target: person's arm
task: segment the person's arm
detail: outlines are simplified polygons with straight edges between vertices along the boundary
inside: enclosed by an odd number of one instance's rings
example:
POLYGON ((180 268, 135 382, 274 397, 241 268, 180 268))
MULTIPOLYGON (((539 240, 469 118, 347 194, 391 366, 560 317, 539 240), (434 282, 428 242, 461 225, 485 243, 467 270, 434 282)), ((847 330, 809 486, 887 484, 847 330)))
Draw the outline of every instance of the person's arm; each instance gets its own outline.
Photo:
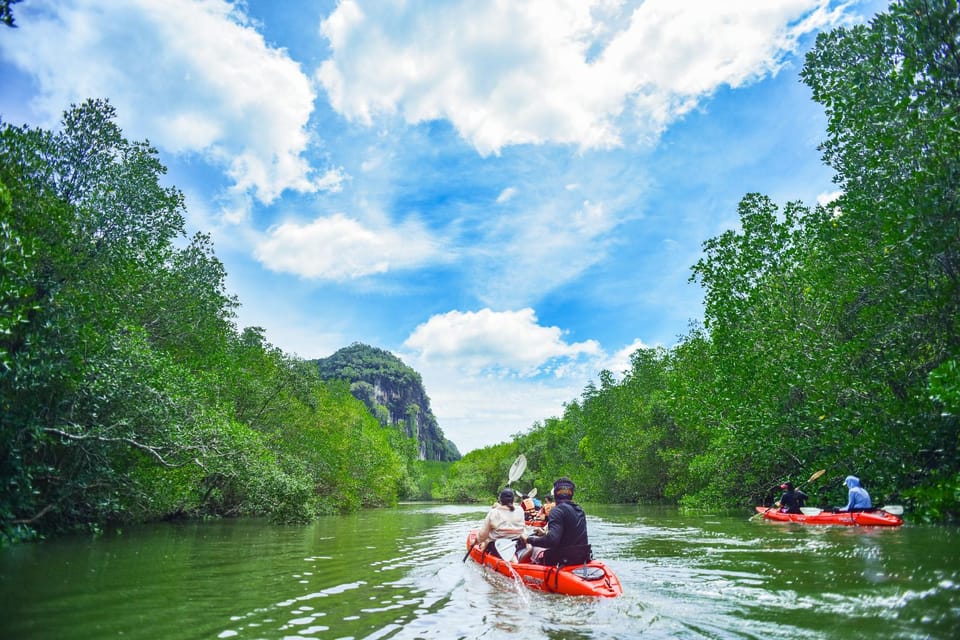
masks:
POLYGON ((487 540, 494 525, 493 525, 491 516, 495 512, 491 509, 486 516, 478 531, 476 542, 478 544, 482 544, 487 540))
POLYGON ((840 508, 839 511, 848 511, 853 507, 855 500, 855 492, 851 489, 848 493, 848 502, 846 506, 840 508))
POLYGON ((562 538, 564 529, 564 525, 562 513, 562 508, 554 507, 548 517, 547 526, 547 533, 543 536, 530 536, 526 538, 526 543, 534 546, 550 548, 557 546, 562 538))

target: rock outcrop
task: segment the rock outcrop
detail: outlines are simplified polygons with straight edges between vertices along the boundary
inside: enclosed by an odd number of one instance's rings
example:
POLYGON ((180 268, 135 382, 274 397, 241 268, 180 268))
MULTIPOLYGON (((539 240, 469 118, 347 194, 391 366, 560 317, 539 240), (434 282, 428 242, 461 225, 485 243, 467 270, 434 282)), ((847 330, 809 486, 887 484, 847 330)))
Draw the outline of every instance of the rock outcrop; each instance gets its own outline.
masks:
POLYGON ((423 387, 421 376, 390 352, 363 344, 355 343, 337 351, 333 355, 316 361, 321 377, 328 379, 342 379, 350 382, 352 394, 363 402, 384 427, 389 426, 403 430, 406 435, 416 439, 420 460, 454 461, 461 457, 457 447, 445 437, 430 408, 430 401, 423 387))

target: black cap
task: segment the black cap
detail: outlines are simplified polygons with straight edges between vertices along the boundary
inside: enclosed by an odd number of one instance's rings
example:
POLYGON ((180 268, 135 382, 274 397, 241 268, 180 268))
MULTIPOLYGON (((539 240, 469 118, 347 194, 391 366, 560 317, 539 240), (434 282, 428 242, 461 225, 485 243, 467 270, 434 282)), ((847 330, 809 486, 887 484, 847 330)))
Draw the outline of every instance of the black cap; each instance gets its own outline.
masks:
POLYGON ((575 485, 569 478, 563 477, 556 481, 553 486, 553 493, 556 501, 567 500, 572 500, 574 493, 575 485))

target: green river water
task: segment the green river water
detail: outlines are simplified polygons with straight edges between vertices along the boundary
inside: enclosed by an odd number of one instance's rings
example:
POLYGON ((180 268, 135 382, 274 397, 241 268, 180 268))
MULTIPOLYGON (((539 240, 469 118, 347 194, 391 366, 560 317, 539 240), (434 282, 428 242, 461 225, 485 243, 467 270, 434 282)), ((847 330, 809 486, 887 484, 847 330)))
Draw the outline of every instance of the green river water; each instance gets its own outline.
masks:
POLYGON ((469 561, 462 562, 466 534, 484 517, 485 506, 409 504, 400 507, 324 519, 306 527, 276 526, 253 520, 150 525, 93 537, 75 537, 0 549, 0 639, 89 639, 474 638, 960 638, 960 529, 910 524, 897 529, 800 526, 749 519, 749 512, 698 517, 665 507, 586 505, 593 553, 617 571, 625 595, 611 600, 533 593, 469 561))

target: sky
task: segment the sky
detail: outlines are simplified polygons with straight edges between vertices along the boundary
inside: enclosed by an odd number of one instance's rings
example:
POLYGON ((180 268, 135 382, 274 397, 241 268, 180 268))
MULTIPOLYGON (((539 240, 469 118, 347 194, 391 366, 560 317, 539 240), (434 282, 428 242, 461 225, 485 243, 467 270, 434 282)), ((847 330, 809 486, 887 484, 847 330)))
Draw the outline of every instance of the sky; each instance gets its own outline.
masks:
POLYGON ((209 233, 228 274, 227 289, 240 300, 236 326, 262 326, 269 343, 299 358, 322 358, 355 341, 388 350, 420 373, 440 428, 462 453, 508 440, 551 417, 558 417, 604 369, 620 376, 637 348, 674 345, 703 314, 703 291, 690 277, 704 241, 738 225, 737 204, 749 192, 812 205, 835 196, 832 175, 816 146, 825 138, 825 113, 798 76, 818 32, 865 22, 887 5, 877 1, 787 0, 487 0, 339 0, 25 0, 12 6, 17 29, 0 28, 0 122, 56 130, 64 110, 89 98, 109 98, 126 138, 153 144, 168 171, 163 180, 185 193, 188 231, 209 233))

